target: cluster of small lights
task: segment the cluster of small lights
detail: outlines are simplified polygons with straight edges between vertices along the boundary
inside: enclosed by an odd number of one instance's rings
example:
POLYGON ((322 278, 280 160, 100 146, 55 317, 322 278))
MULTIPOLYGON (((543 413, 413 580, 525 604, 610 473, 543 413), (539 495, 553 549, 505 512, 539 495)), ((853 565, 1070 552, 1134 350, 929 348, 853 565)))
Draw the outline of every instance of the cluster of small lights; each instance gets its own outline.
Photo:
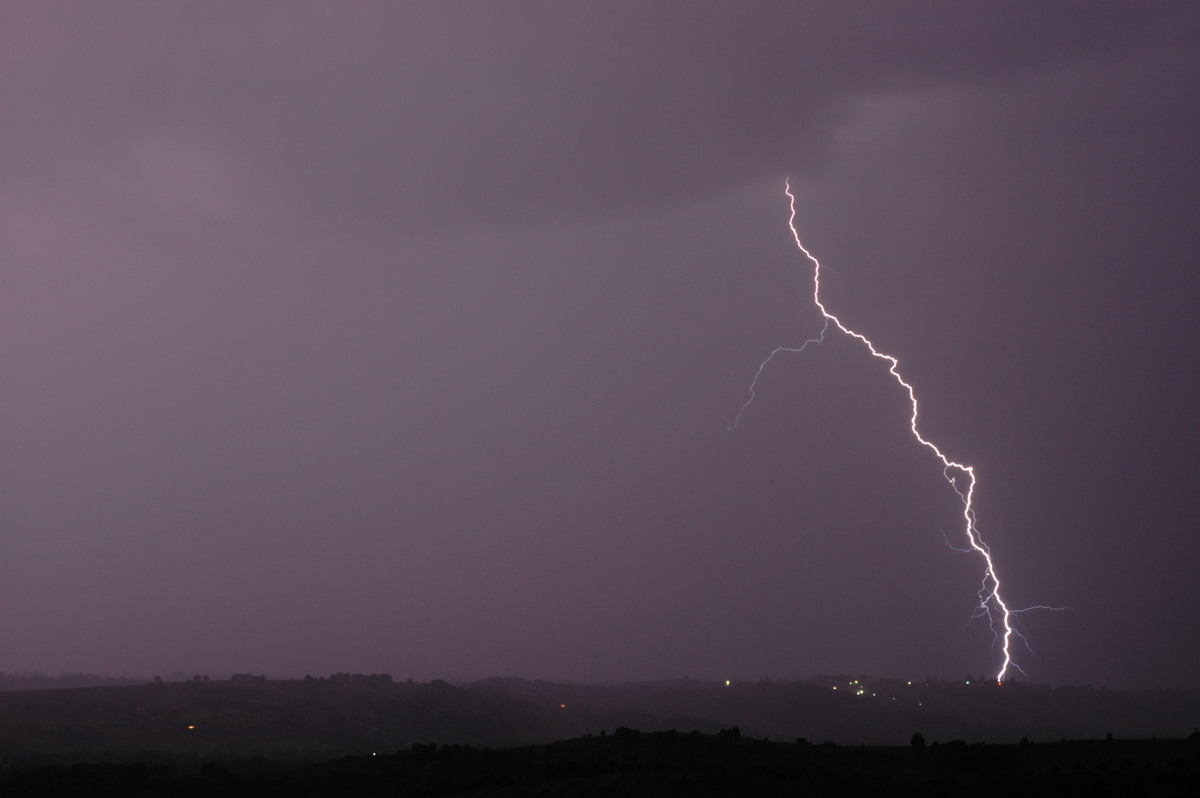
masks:
MULTIPOLYGON (((973 690, 981 689, 975 685, 988 684, 973 678, 944 682, 935 679, 933 684, 927 681, 919 684, 909 680, 905 681, 899 680, 862 678, 845 680, 837 684, 824 684, 829 689, 864 698, 881 698, 895 702, 902 702, 910 706, 924 707, 924 700, 913 700, 922 696, 927 689, 939 689, 936 685, 952 686, 960 688, 970 686, 973 690)), ((944 703, 953 703, 953 697, 942 697, 944 703)))
MULTIPOLYGON (((844 685, 831 685, 832 690, 837 691, 841 687, 846 688, 856 696, 862 696, 879 697, 880 693, 873 691, 868 693, 869 687, 865 681, 858 679, 848 680, 844 685)), ((894 702, 898 700, 897 696, 893 695, 885 695, 884 697, 889 699, 894 702)), ((914 683, 910 680, 905 682, 906 686, 912 687, 914 683)), ((923 702, 917 702, 917 706, 923 706, 923 702)))

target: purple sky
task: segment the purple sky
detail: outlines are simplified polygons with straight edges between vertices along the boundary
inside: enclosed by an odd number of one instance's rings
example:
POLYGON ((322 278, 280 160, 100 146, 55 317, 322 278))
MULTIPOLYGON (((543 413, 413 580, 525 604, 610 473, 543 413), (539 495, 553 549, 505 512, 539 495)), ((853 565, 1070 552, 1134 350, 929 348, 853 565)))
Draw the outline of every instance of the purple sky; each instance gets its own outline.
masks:
POLYGON ((833 671, 913 678, 995 672, 1000 660, 986 623, 970 620, 982 567, 962 546, 958 501, 934 457, 908 434, 906 400, 880 363, 844 336, 771 362, 738 429, 726 431, 762 358, 819 332, 809 267, 790 240, 783 180, 792 175, 800 235, 825 266, 822 299, 844 321, 896 356, 922 403, 924 434, 978 471, 977 514, 1012 605, 1071 606, 1020 617, 1031 647, 1016 658, 1034 682, 1200 686, 1199 512, 1200 15, 1193 3, 540 3, 56 2, 8 0, 0 12, 2 157, 0 260, 0 668, 117 673, 382 671, 417 679, 509 675, 560 679, 789 678, 833 671))

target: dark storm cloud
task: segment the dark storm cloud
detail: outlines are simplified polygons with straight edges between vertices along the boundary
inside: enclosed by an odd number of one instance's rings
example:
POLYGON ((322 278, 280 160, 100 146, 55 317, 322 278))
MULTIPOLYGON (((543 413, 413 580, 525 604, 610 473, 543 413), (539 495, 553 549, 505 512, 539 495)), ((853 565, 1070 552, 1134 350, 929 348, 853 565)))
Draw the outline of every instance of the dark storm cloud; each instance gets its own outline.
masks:
POLYGON ((1022 654, 1035 680, 1140 684, 1198 681, 1195 601, 1194 448, 1197 161, 1197 18, 1188 4, 758 4, 156 3, 7 3, 3 21, 3 204, 0 631, 11 653, 0 669, 303 671, 384 670, 426 678, 499 673, 566 678, 789 676, 836 670, 951 677, 995 667, 989 631, 967 621, 979 568, 952 549, 960 509, 938 470, 907 434, 905 407, 877 366, 844 339, 772 364, 750 415, 734 435, 723 431, 762 356, 819 330, 804 269, 786 230, 782 175, 793 175, 803 236, 828 266, 823 290, 834 311, 899 355, 926 408, 926 431, 981 470, 980 519, 1016 605, 1071 604, 1072 613, 1023 616, 1040 657, 1022 654))
POLYGON ((760 4, 750 11, 727 4, 380 4, 266 3, 177 7, 135 3, 14 9, 9 84, 24 112, 9 119, 8 140, 23 153, 15 168, 46 170, 66 157, 103 162, 128 159, 128 147, 157 131, 197 135, 224 150, 277 201, 295 203, 303 215, 418 230, 592 212, 627 213, 776 173, 781 165, 813 169, 827 148, 830 123, 847 117, 849 98, 943 82, 1008 80, 1069 60, 1111 58, 1138 46, 1173 20, 1170 7, 1126 4, 1063 5, 1027 3, 963 13, 943 4, 760 4))

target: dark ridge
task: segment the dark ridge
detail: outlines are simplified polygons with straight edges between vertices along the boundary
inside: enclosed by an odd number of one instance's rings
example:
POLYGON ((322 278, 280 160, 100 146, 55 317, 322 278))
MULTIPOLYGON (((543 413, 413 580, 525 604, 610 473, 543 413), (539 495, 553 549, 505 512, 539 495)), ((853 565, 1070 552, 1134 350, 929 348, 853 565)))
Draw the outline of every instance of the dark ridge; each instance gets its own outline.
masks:
POLYGON ((904 747, 813 745, 805 741, 781 742, 749 738, 733 727, 712 735, 674 731, 644 732, 620 726, 613 733, 508 749, 479 748, 468 745, 415 744, 405 751, 308 763, 273 762, 263 758, 195 761, 75 764, 6 769, 0 788, 6 796, 128 795, 255 796, 270 794, 321 796, 459 796, 463 798, 515 798, 519 796, 622 796, 653 798, 672 796, 912 795, 967 794, 974 796, 1124 795, 1193 796, 1200 787, 1200 740, 1109 740, 1007 745, 969 744, 961 740, 925 745, 917 740, 904 747))

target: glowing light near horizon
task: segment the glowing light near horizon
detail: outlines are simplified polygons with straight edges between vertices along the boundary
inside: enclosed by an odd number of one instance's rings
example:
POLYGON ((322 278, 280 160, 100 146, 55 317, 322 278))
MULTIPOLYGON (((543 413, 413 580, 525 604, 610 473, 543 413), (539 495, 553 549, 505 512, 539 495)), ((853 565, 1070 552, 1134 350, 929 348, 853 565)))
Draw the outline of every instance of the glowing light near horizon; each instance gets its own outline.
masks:
POLYGON ((740 408, 727 429, 732 430, 737 427, 743 414, 757 396, 755 389, 764 370, 774 357, 782 352, 801 353, 810 345, 823 342, 831 324, 844 334, 861 342, 872 356, 888 363, 888 371, 907 393, 911 407, 910 430, 918 442, 933 452, 943 466, 943 474, 962 501, 964 532, 970 548, 961 550, 978 554, 984 562, 984 572, 976 615, 986 617, 1001 646, 1002 662, 996 677, 997 683, 1003 683, 1010 669, 1021 670, 1013 660, 1011 649, 1013 635, 1021 637, 1012 624, 1012 615, 1025 610, 1010 610, 1000 593, 1001 585, 990 550, 979 535, 973 506, 974 494, 977 483, 974 467, 951 460, 933 443, 922 436, 918 428, 919 410, 914 388, 899 374, 897 358, 878 350, 868 338, 844 325, 838 317, 828 311, 820 298, 820 263, 803 244, 795 227, 796 201, 790 187, 790 180, 785 180, 785 192, 789 199, 790 214, 788 224, 797 247, 813 265, 813 301, 825 320, 818 336, 807 340, 795 347, 777 346, 760 364, 749 387, 750 396, 740 408))

